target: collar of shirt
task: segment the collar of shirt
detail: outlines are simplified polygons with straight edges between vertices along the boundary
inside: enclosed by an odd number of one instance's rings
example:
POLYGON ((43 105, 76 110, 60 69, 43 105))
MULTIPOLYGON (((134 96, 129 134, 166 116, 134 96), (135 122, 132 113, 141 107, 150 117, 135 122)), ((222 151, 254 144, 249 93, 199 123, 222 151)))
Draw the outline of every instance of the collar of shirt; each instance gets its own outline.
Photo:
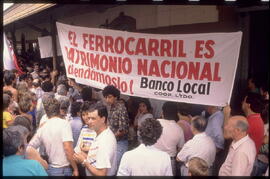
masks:
POLYGON ((24 159, 24 156, 23 155, 19 155, 13 154, 15 155, 12 155, 4 157, 4 159, 10 159, 8 160, 19 159, 24 159))
POLYGON ((153 146, 155 145, 147 146, 146 145, 142 143, 143 144, 140 144, 138 148, 144 149, 157 150, 159 150, 153 146))
POLYGON ((251 114, 246 118, 257 118, 261 117, 259 113, 254 113, 256 114, 251 114))
POLYGON ((237 142, 233 141, 231 146, 233 146, 231 147, 235 150, 243 143, 248 140, 249 136, 248 138, 248 135, 247 135, 238 141, 237 142))
POLYGON ((207 133, 204 132, 194 135, 193 139, 195 139, 206 136, 206 134, 207 133))
POLYGON ((161 119, 157 119, 157 120, 161 120, 166 122, 175 123, 177 122, 174 120, 161 119))

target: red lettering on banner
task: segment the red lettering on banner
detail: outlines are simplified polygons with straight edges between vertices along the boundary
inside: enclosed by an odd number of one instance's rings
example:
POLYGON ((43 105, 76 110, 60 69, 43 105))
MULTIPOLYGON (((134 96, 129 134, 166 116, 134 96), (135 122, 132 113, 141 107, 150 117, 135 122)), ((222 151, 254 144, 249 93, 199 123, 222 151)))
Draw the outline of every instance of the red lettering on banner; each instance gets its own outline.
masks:
POLYGON ((98 51, 99 51, 99 48, 101 52, 104 52, 103 45, 103 37, 99 35, 96 35, 95 42, 95 50, 98 51))
POLYGON ((94 57, 95 54, 92 54, 91 52, 90 57, 91 67, 93 68, 97 68, 95 69, 99 70, 99 56, 101 55, 98 54, 94 57))
POLYGON ((204 54, 205 58, 209 58, 208 59, 213 57, 214 55, 214 51, 212 47, 215 43, 213 40, 207 40, 205 46, 205 47, 209 52, 209 54, 207 53, 204 54))
POLYGON ((67 49, 69 48, 65 46, 66 54, 67 54, 67 58, 69 61, 74 62, 74 48, 67 49))
POLYGON ((177 55, 177 40, 173 40, 173 50, 172 54, 173 52, 173 57, 176 57, 177 55))
POLYGON ((146 51, 146 47, 145 40, 144 38, 139 38, 136 46, 135 55, 142 54, 140 55, 145 55, 146 56, 147 55, 146 51))
POLYGON ((176 71, 175 73, 176 66, 176 62, 174 61, 172 61, 172 66, 171 70, 172 70, 171 74, 171 78, 175 78, 175 75, 176 71))
POLYGON ((170 53, 171 48, 171 44, 169 40, 163 40, 162 38, 161 43, 160 52, 160 56, 165 56, 166 52, 167 55, 166 56, 169 56, 170 58, 171 54, 171 51, 170 53))
POLYGON ((114 72, 117 73, 117 57, 115 57, 109 56, 109 62, 110 66, 109 64, 109 70, 110 72, 114 72))
POLYGON ((113 37, 111 36, 105 36, 105 52, 109 52, 109 49, 111 53, 114 53, 113 44, 113 37))
POLYGON ((195 58, 201 58, 204 56, 201 54, 199 53, 204 49, 201 47, 204 43, 204 41, 202 40, 197 40, 196 43, 195 54, 195 58))
POLYGON ((108 68, 108 61, 106 56, 104 55, 103 55, 100 60, 100 67, 102 71, 106 71, 108 68))
POLYGON ((123 72, 126 74, 128 74, 132 72, 132 65, 131 60, 127 57, 123 59, 123 72))
POLYGON ((214 74, 213 82, 214 81, 221 81, 221 77, 219 77, 219 69, 220 63, 215 63, 214 74))
POLYGON ((88 34, 83 33, 82 35, 83 39, 83 48, 86 49, 86 45, 89 44, 88 39, 89 35, 88 37, 88 34))
POLYGON ((88 66, 85 53, 82 51, 80 51, 81 61, 81 65, 83 65, 84 67, 84 65, 88 66))
POLYGON ((73 65, 69 65, 68 68, 68 74, 73 74, 73 65))
POLYGON ((148 71, 147 66, 148 60, 147 59, 141 60, 143 59, 138 59, 138 66, 137 64, 138 70, 138 75, 142 75, 147 76, 148 74, 147 73, 147 69, 148 71))
POLYGON ((186 57, 186 53, 184 51, 184 41, 183 40, 179 40, 179 52, 178 57, 186 57))
POLYGON ((135 39, 132 37, 128 37, 130 38, 127 38, 125 45, 125 49, 127 54, 129 55, 133 55, 134 54, 134 50, 130 50, 129 46, 130 48, 130 44, 131 40, 133 42, 135 39))
POLYGON ((188 79, 193 79, 191 78, 195 79, 198 79, 199 76, 200 64, 201 63, 197 62, 195 63, 190 63, 189 68, 188 79))
POLYGON ((70 42, 71 45, 77 47, 78 45, 76 42, 76 33, 75 32, 69 31, 68 34, 68 38, 70 42))
POLYGON ((158 50, 159 46, 159 44, 158 40, 154 39, 149 39, 148 46, 148 52, 149 54, 147 55, 152 56, 154 52, 154 56, 159 56, 158 50))
POLYGON ((152 60, 150 64, 149 70, 150 68, 149 73, 148 75, 151 76, 156 75, 154 76, 160 77, 159 66, 157 60, 152 60))
POLYGON ((79 57, 80 57, 79 53, 80 55, 80 51, 76 49, 77 58, 76 59, 75 64, 78 64, 80 59, 79 57))
POLYGON ((161 73, 162 77, 167 78, 171 75, 168 73, 166 73, 166 67, 165 66, 170 64, 170 61, 166 60, 164 60, 161 64, 161 73))
POLYGON ((203 67, 203 69, 201 73, 200 78, 199 80, 203 80, 204 78, 210 81, 212 81, 211 68, 211 67, 210 63, 205 63, 203 67))
POLYGON ((124 50, 124 39, 121 37, 117 37, 115 40, 115 45, 114 43, 115 50, 117 54, 122 54, 124 50))
POLYGON ((119 59, 117 65, 118 63, 118 73, 122 73, 122 58, 120 57, 117 58, 119 59))
POLYGON ((89 50, 94 50, 94 45, 93 47, 94 41, 94 37, 96 37, 92 34, 89 34, 89 50))
POLYGON ((176 74, 179 79, 184 79, 186 77, 188 69, 186 62, 179 62, 177 66, 176 74), (181 68, 183 72, 181 74, 181 68))

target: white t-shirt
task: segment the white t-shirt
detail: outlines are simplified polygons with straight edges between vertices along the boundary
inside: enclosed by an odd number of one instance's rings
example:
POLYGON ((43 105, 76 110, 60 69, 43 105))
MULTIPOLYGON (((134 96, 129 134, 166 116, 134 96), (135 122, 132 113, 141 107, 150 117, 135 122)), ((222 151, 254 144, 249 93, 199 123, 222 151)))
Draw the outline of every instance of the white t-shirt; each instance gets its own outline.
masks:
POLYGON ((173 120, 160 119, 156 119, 161 123, 162 128, 163 127, 161 136, 160 137, 156 143, 154 145, 156 148, 162 151, 167 152, 170 156, 171 157, 175 157, 178 151, 177 152, 177 147, 180 148, 182 148, 185 142, 184 135, 182 128, 173 120))
POLYGON ((173 176, 172 172, 170 156, 165 152, 161 151, 157 149, 153 146, 146 146, 142 144, 133 150, 124 153, 123 157, 122 157, 117 176, 173 176))
POLYGON ((86 124, 85 126, 83 126, 82 130, 81 130, 79 138, 75 148, 74 149, 75 152, 77 153, 81 152, 81 148, 80 147, 82 143, 86 143, 84 144, 87 145, 91 146, 94 141, 96 137, 96 132, 88 127, 86 124))
MULTIPOLYGON (((87 158, 87 161, 94 167, 100 169, 107 168, 107 176, 112 176, 116 174, 117 167, 116 158, 116 152, 117 144, 116 139, 113 133, 108 126, 107 129, 106 129, 97 136, 96 137, 94 141, 90 147, 87 158)), ((87 168, 86 169, 86 176, 94 176, 89 172, 87 168)))
POLYGON ((46 122, 48 121, 48 118, 46 114, 44 114, 41 119, 39 125, 40 126, 41 126, 46 122))
POLYGON ((70 164, 66 156, 63 145, 63 142, 70 141, 74 142, 73 141, 72 132, 71 127, 68 121, 58 118, 54 118, 48 119, 46 123, 41 127, 38 129, 36 134, 32 139, 29 144, 31 146, 37 149, 41 144, 41 143, 45 146, 46 152, 49 158, 49 164, 53 167, 58 168, 62 167, 67 166, 70 164))

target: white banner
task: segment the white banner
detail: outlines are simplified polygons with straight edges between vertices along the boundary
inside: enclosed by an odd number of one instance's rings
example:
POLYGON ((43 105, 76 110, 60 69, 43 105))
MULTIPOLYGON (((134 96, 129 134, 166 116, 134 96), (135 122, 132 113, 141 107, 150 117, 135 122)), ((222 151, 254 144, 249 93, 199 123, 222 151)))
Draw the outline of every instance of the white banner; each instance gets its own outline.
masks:
POLYGON ((223 106, 230 101, 240 48, 242 32, 224 33, 186 34, 172 34, 168 35, 135 33, 104 29, 90 28, 68 25, 57 22, 57 27, 61 49, 68 77, 73 78, 79 83, 102 89, 106 86, 111 84, 117 87, 123 94, 163 100, 201 104, 223 106))
MULTIPOLYGON (((40 53, 41 58, 44 58, 53 57, 52 42, 52 37, 50 36, 45 36, 43 37, 38 37, 38 41, 39 45, 40 53)), ((58 37, 57 35, 56 37, 57 52, 57 56, 61 56, 62 55, 59 42, 58 37)))

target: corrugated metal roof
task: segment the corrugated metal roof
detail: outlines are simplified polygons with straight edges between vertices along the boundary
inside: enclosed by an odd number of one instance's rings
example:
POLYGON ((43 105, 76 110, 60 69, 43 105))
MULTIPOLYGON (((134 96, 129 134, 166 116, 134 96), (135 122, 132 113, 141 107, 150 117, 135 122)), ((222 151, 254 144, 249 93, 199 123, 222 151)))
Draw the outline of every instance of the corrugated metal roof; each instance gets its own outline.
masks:
POLYGON ((8 24, 18 20, 34 14, 43 10, 51 7, 57 4, 45 3, 25 4, 22 4, 16 3, 5 11, 4 10, 3 16, 4 14, 3 20, 3 24, 4 26, 8 24))

